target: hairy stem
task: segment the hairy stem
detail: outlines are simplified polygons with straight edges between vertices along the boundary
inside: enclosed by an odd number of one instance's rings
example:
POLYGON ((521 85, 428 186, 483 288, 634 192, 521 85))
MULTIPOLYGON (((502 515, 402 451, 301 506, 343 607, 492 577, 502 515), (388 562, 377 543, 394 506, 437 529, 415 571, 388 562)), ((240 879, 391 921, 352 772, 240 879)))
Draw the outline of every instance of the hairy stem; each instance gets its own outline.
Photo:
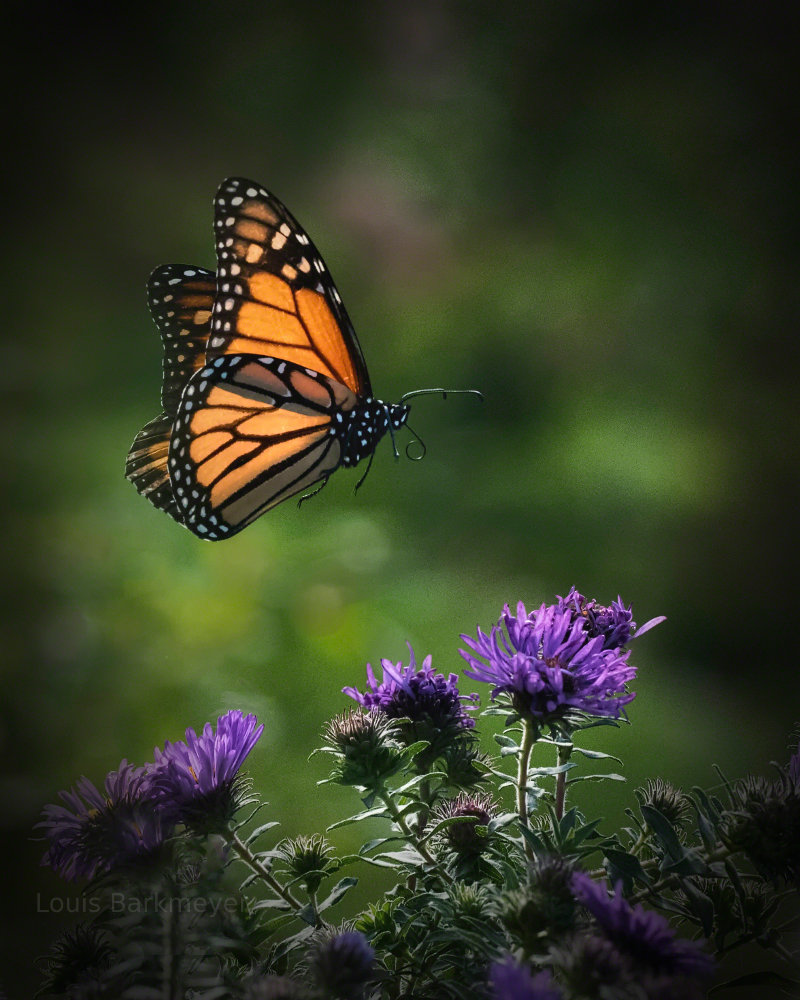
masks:
MULTIPOLYGON (((303 904, 286 888, 279 882, 271 872, 253 853, 249 848, 234 831, 229 831, 226 836, 227 841, 236 851, 241 860, 255 873, 266 882, 269 887, 297 913, 304 908, 303 904)), ((319 917, 315 925, 318 925, 319 917)))
MULTIPOLYGON (((529 828, 529 819, 527 801, 528 770, 530 757, 534 741, 534 731, 530 722, 524 718, 522 722, 523 734, 518 760, 517 783, 517 811, 520 819, 520 823, 523 828, 529 828)), ((525 839, 525 853, 529 859, 533 860, 533 851, 531 845, 525 839)))
POLYGON ((444 882, 452 884, 454 880, 443 868, 429 852, 422 838, 413 830, 409 826, 390 794, 384 792, 380 796, 387 808, 392 818, 405 836, 414 846, 425 861, 435 869, 444 882))
MULTIPOLYGON (((567 773, 565 769, 556 776, 556 785, 555 802, 556 816, 559 821, 563 817, 566 798, 566 777, 567 773)), ((567 744, 558 744, 558 766, 561 767, 569 761, 573 748, 573 743, 567 744)))

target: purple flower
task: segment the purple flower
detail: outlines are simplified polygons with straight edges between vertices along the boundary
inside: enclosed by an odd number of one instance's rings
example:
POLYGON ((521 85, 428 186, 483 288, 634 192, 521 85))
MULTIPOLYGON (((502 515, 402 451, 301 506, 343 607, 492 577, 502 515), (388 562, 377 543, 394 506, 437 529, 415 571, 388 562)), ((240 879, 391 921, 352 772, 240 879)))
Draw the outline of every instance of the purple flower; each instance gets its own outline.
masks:
POLYGON ((605 649, 619 648, 627 644, 632 638, 637 637, 666 619, 664 616, 653 618, 639 628, 633 620, 632 607, 626 607, 621 597, 607 607, 592 599, 588 599, 577 591, 574 585, 565 597, 557 597, 557 607, 561 610, 570 610, 575 618, 583 619, 585 632, 591 637, 602 635, 605 649))
POLYGON ((474 709, 473 705, 463 706, 463 702, 477 702, 477 695, 460 695, 457 684, 458 677, 455 673, 446 677, 432 669, 430 654, 418 669, 412 647, 409 643, 410 661, 408 666, 382 658, 383 681, 379 684, 369 663, 367 667, 367 681, 370 689, 363 694, 353 687, 344 687, 343 692, 365 707, 381 712, 390 718, 411 720, 411 732, 406 734, 411 740, 428 739, 438 749, 445 743, 474 727, 474 720, 465 713, 474 709))
POLYGON ((560 1000, 560 994, 553 986, 549 971, 544 971, 534 976, 527 967, 516 963, 509 955, 505 961, 495 963, 490 967, 489 980, 497 1000, 560 1000))
POLYGON ((263 725, 257 725, 256 715, 244 715, 238 709, 218 717, 216 732, 208 722, 199 737, 191 727, 186 730, 186 742, 166 743, 163 752, 155 748, 155 763, 150 768, 149 777, 153 791, 166 814, 174 820, 202 829, 215 828, 228 822, 241 805, 242 789, 241 766, 263 732, 263 725))
POLYGON ((50 845, 41 862, 51 866, 63 877, 70 880, 82 877, 90 879, 111 869, 135 864, 153 857, 171 831, 171 824, 162 814, 151 796, 145 767, 135 767, 123 759, 118 770, 107 774, 102 792, 84 776, 74 789, 59 793, 66 806, 51 804, 43 809, 43 819, 37 826, 43 829, 50 845))
POLYGON ((705 979, 712 977, 715 967, 712 958, 694 942, 677 938, 666 919, 656 912, 646 910, 639 904, 631 906, 621 893, 621 883, 617 884, 614 896, 610 897, 604 884, 596 882, 583 872, 573 874, 572 886, 576 899, 587 908, 606 937, 624 954, 630 957, 637 965, 656 973, 705 979))
POLYGON ((355 998, 363 995, 365 985, 372 976, 375 964, 375 953, 362 933, 352 930, 344 930, 329 936, 325 935, 311 946, 309 953, 309 964, 312 977, 325 994, 341 998, 355 998))
POLYGON ((627 663, 629 651, 606 648, 603 635, 590 637, 585 630, 583 618, 576 618, 570 609, 543 605, 529 616, 523 604, 518 603, 516 617, 506 606, 499 622, 487 636, 478 628, 477 639, 461 635, 471 651, 460 650, 471 667, 464 675, 493 685, 492 698, 505 693, 518 714, 532 720, 540 727, 545 725, 568 731, 576 727, 585 716, 618 718, 624 715, 624 706, 636 697, 625 688, 637 671, 627 663))

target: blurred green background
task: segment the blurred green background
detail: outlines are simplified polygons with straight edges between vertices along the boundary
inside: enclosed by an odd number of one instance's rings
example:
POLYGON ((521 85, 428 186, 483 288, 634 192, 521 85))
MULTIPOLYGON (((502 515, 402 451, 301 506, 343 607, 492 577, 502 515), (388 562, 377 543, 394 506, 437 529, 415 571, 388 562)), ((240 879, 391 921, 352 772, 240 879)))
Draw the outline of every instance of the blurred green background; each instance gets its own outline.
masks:
MULTIPOLYGON (((255 711, 267 727, 250 766, 285 834, 314 831, 354 810, 355 796, 314 785, 325 773, 322 759, 307 760, 324 720, 347 705, 341 686, 363 683, 365 662, 407 657, 406 639, 444 671, 461 669, 458 634, 495 622, 504 601, 547 602, 573 585, 606 603, 621 593, 639 620, 666 613, 668 621, 633 648, 640 670, 629 728, 601 732, 602 746, 624 758, 629 785, 584 786, 576 800, 616 823, 637 782, 656 772, 677 782, 711 784, 715 761, 733 776, 786 758, 799 701, 795 650, 797 471, 797 57, 790 44, 798 8, 746 5, 475 2, 190 4, 115 8, 98 17, 70 4, 40 20, 35 8, 13 7, 16 59, 5 66, 12 105, 6 238, 5 445, 2 812, 13 920, 1 936, 8 996, 30 994, 33 956, 44 951, 64 918, 36 909, 63 889, 37 866, 42 847, 28 838, 41 806, 83 773, 98 781, 123 758, 149 760, 153 746, 232 707, 255 711), (486 398, 416 399, 410 421, 429 447, 425 462, 395 462, 383 443, 364 488, 352 496, 358 473, 342 472, 302 510, 287 502, 226 543, 203 543, 143 501, 122 476, 133 434, 158 411, 161 346, 143 299, 147 275, 160 262, 214 265, 210 198, 228 174, 248 175, 273 189, 308 229, 332 271, 361 339, 377 394, 394 402, 404 391, 438 385, 481 388, 486 398)), ((379 888, 367 869, 357 905, 379 888)))

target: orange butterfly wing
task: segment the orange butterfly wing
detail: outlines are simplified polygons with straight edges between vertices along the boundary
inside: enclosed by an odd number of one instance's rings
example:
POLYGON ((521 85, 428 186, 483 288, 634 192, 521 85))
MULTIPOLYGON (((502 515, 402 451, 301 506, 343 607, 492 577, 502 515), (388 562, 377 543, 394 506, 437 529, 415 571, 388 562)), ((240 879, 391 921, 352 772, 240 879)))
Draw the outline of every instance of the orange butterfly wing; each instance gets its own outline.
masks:
POLYGON ((182 517, 175 501, 167 466, 169 443, 182 392, 191 376, 204 362, 216 287, 214 272, 190 265, 164 265, 154 271, 148 282, 148 302, 151 313, 161 335, 163 348, 162 413, 146 424, 134 440, 126 460, 126 476, 140 492, 158 508, 164 510, 180 522, 182 517))
POLYGON ((201 537, 214 540, 232 536, 265 511, 316 482, 326 479, 341 464, 343 414, 353 409, 357 399, 347 387, 323 375, 281 360, 251 355, 222 356, 196 373, 185 388, 169 448, 169 469, 174 495, 184 524, 201 537))
POLYGON ((218 266, 217 275, 196 267, 159 268, 150 279, 150 305, 164 343, 163 413, 146 425, 136 438, 127 459, 126 475, 143 495, 201 537, 216 540, 236 533, 267 509, 331 475, 344 461, 353 464, 374 447, 348 420, 359 405, 372 403, 370 380, 357 337, 326 266, 307 234, 280 201, 255 182, 231 177, 221 184, 213 204, 218 266))
POLYGON ((313 370, 346 386, 355 395, 364 399, 372 395, 369 378, 358 340, 327 268, 308 235, 280 201, 255 182, 239 178, 227 178, 218 189, 214 204, 215 228, 218 265, 218 284, 207 351, 208 362, 219 356, 245 354, 275 357, 313 370))

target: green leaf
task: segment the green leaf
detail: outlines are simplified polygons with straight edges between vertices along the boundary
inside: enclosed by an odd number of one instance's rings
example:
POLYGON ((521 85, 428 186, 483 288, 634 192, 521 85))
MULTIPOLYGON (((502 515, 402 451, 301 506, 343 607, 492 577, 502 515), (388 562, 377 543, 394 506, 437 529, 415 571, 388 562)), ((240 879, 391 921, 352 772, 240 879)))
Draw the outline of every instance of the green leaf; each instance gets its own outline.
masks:
POLYGON ((625 777, 616 773, 609 773, 605 774, 601 774, 581 775, 568 779, 566 784, 571 785, 580 781, 596 781, 609 780, 623 782, 627 781, 625 777))
POLYGON ((715 907, 713 903, 709 897, 699 889, 695 882, 689 879, 681 879, 681 888, 687 900, 689 911, 697 917, 701 924, 705 936, 710 938, 713 928, 715 907))
POLYGON ((375 848, 387 843, 395 843, 406 839, 400 836, 388 836, 386 837, 374 838, 364 843, 359 849, 358 855, 351 856, 360 860, 363 856, 375 848))
POLYGON ((651 883, 642 866, 640 860, 634 855, 621 850, 607 849, 603 852, 608 864, 609 878, 613 885, 620 878, 625 884, 626 889, 630 888, 630 884, 635 878, 647 884, 651 883))
POLYGON ((560 765, 550 767, 544 766, 535 768, 531 768, 528 772, 528 777, 541 777, 556 776, 578 766, 576 762, 572 761, 568 761, 560 765))
POLYGON ((445 773, 440 771, 429 771, 425 773, 416 775, 399 788, 393 791, 392 795, 406 795, 410 789, 433 778, 439 779, 443 779, 447 777, 445 773))
POLYGON ((291 913, 281 914, 264 923, 264 928, 269 934, 273 934, 288 924, 292 922, 295 918, 294 912, 291 913))
POLYGON ((546 851, 546 845, 539 835, 526 826, 520 824, 520 831, 524 840, 537 852, 542 852, 546 851))
POLYGON ((697 816, 697 825, 701 838, 706 849, 710 852, 716 847, 717 839, 715 832, 713 828, 697 803, 693 801, 697 816))
POLYGON ((382 805, 381 806, 361 812, 345 819, 338 821, 330 825, 326 828, 326 832, 369 819, 388 816, 386 806, 382 805))
POLYGON ((559 822, 559 833, 562 838, 566 838, 575 826, 577 819, 577 807, 573 807, 564 814, 559 822))
POLYGON ((574 751, 581 754, 588 759, 610 759, 622 764, 623 762, 621 759, 613 755, 600 751, 583 748, 576 745, 573 748, 574 751))
POLYGON ((327 897, 318 906, 318 912, 323 912, 340 901, 349 890, 358 884, 358 878, 354 877, 345 877, 338 882, 327 897))
POLYGON ((786 996, 795 997, 797 989, 800 985, 800 980, 790 978, 772 970, 764 970, 758 972, 746 974, 713 986, 708 992, 709 996, 720 991, 742 986, 763 985, 774 986, 781 990, 786 996))
POLYGON ((493 738, 501 747, 512 748, 516 751, 520 748, 517 742, 503 733, 498 734, 494 734, 493 738))
POLYGON ((249 846, 263 834, 273 828, 280 825, 277 821, 272 821, 261 825, 252 831, 247 837, 245 843, 249 846))
POLYGON ((269 909, 288 911, 292 908, 284 899, 262 899, 252 903, 249 907, 251 912, 269 909))

